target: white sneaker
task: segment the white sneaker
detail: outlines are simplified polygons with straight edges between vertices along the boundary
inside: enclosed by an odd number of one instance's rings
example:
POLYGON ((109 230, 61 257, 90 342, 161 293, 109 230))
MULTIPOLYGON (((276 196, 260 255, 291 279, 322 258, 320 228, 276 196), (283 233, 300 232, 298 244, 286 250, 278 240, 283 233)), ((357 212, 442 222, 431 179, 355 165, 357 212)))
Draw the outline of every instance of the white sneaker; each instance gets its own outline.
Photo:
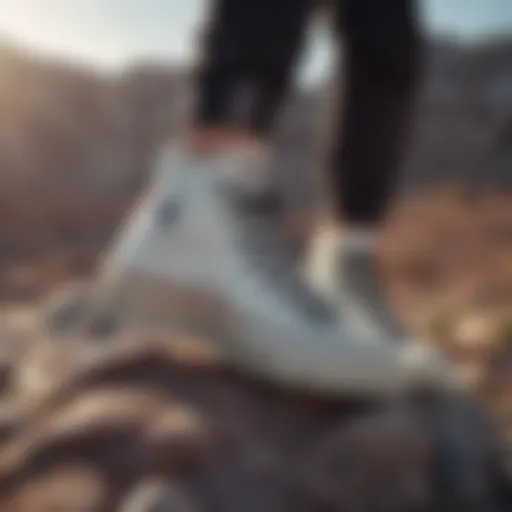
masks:
POLYGON ((341 322, 357 331, 365 337, 385 339, 391 342, 403 342, 407 337, 407 333, 390 308, 382 287, 382 283, 376 267, 374 254, 370 245, 345 238, 335 228, 314 233, 307 252, 305 262, 305 277, 313 288, 337 310, 341 322))
POLYGON ((271 205, 244 193, 232 171, 240 167, 239 157, 204 161, 170 150, 163 154, 153 181, 121 233, 113 250, 107 257, 98 282, 105 295, 117 302, 127 314, 153 324, 161 323, 183 329, 211 340, 232 365, 264 379, 290 387, 327 394, 358 393, 380 395, 409 390, 414 385, 438 385, 445 369, 436 359, 426 355, 412 357, 398 344, 378 343, 340 327, 335 314, 302 282, 298 267, 287 257, 271 205))

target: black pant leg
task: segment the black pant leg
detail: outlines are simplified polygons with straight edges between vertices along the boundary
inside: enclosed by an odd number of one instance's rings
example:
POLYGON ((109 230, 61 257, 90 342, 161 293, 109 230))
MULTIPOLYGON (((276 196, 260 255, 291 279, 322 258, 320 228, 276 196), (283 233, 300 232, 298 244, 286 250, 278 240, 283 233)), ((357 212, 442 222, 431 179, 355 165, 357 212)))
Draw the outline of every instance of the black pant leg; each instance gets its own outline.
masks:
POLYGON ((277 110, 289 85, 292 67, 301 45, 314 0, 214 0, 203 43, 203 59, 199 66, 197 79, 198 95, 195 117, 196 122, 208 124, 240 124, 255 131, 264 132, 270 129, 277 110), (238 102, 242 94, 246 94, 249 105, 241 117, 237 111, 238 102))
POLYGON ((416 17, 416 0, 339 0, 336 22, 344 42, 344 97, 339 107, 339 135, 335 141, 332 164, 332 179, 338 213, 349 222, 373 225, 377 224, 383 219, 390 199, 394 194, 398 179, 397 171, 407 142, 408 120, 416 86, 421 55, 421 39, 416 17))

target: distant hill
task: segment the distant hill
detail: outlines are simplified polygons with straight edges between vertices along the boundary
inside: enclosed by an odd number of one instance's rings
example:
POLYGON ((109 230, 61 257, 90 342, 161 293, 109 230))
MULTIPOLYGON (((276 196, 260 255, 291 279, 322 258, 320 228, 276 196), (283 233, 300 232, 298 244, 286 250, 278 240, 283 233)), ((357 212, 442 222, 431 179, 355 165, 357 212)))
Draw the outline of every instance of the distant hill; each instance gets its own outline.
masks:
POLYGON ((472 184, 500 187, 512 185, 512 38, 469 47, 458 47, 447 44, 433 45, 429 55, 418 115, 416 133, 413 139, 412 156, 406 170, 411 181, 441 182, 456 179, 472 184))
MULTIPOLYGON (((31 57, 4 44, 0 49, 0 169, 2 173, 16 175, 15 181, 48 179, 49 175, 72 176, 74 185, 77 179, 92 180, 98 174, 108 181, 119 174, 125 177, 144 171, 136 166, 136 156, 181 124, 184 115, 179 111, 188 92, 186 70, 139 63, 118 76, 109 78, 89 71, 31 57)), ((407 178, 413 180, 442 181, 457 178, 493 183, 512 182, 512 39, 468 47, 459 47, 449 43, 431 44, 410 159, 405 170, 407 178)), ((311 149, 311 132, 315 130, 314 118, 321 94, 311 93, 292 97, 280 125, 278 151, 289 150, 300 154, 311 149)))

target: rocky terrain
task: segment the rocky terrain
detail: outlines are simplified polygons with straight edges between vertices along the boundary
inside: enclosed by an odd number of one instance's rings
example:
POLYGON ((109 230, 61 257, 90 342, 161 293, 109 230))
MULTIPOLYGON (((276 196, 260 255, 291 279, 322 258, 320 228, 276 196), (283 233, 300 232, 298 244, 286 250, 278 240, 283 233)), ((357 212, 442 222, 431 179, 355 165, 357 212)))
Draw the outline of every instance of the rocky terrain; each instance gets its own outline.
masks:
MULTIPOLYGON (((512 214, 510 192, 512 161, 512 44, 506 41, 475 48, 433 46, 410 157, 404 167, 404 193, 382 238, 383 262, 390 296, 403 319, 432 338, 455 361, 468 392, 496 423, 496 432, 460 397, 376 409, 373 404, 335 403, 279 392, 228 370, 202 340, 188 340, 186 333, 120 332, 108 339, 73 336, 53 340, 44 328, 42 304, 55 286, 88 276, 147 175, 154 147, 168 134, 178 131, 187 108, 187 72, 150 65, 136 66, 117 77, 106 77, 57 63, 38 61, 6 46, 0 53, 3 72, 0 78, 0 387, 0 510, 7 512, 87 511, 124 512, 174 511, 277 512, 510 510, 510 481, 504 481, 512 438, 512 214)), ((283 186, 297 174, 299 184, 288 192, 292 210, 289 235, 300 239, 307 233, 311 178, 305 163, 313 150, 313 124, 318 94, 297 94, 286 108, 277 136, 276 168, 283 186)))

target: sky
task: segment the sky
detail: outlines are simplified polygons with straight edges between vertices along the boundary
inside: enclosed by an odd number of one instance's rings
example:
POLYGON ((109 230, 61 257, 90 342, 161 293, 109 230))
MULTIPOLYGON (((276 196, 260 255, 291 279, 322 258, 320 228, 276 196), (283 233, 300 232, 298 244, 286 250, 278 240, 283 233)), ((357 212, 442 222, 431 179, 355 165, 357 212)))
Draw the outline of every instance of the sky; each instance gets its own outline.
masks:
MULTIPOLYGON (((53 54, 107 69, 117 69, 136 59, 145 58, 167 61, 188 61, 195 55, 194 32, 203 18, 206 0, 0 0, 0 35, 44 54, 53 54)), ((512 33, 512 0, 422 0, 424 25, 431 33, 440 33, 471 40, 489 36, 498 32, 512 33)), ((313 30, 308 49, 303 58, 304 75, 314 79, 325 73, 331 55, 328 36, 320 30, 313 30)))

